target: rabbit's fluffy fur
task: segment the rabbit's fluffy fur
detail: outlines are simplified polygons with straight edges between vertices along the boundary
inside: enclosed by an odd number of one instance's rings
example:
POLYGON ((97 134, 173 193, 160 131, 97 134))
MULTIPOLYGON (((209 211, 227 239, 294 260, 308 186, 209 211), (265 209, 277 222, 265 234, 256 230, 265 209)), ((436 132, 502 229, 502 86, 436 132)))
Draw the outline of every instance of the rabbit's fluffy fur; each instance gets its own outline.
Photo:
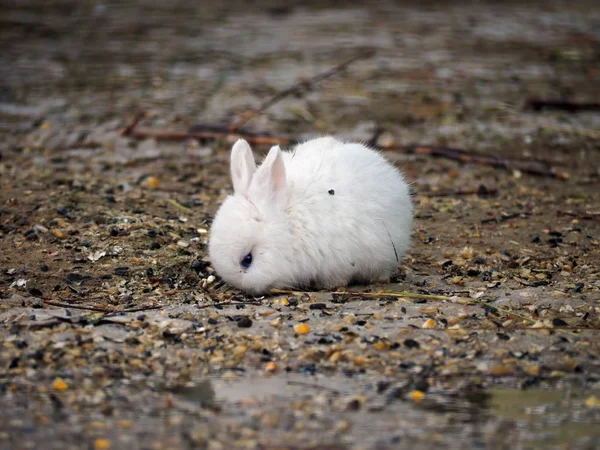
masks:
POLYGON ((256 167, 250 146, 243 140, 236 141, 231 154, 231 170, 234 192, 220 207, 213 222, 209 244, 210 259, 216 272, 228 283, 249 293, 260 294, 272 288, 333 288, 351 283, 368 283, 372 281, 387 279, 396 272, 400 259, 409 246, 412 227, 412 205, 407 184, 399 172, 378 152, 358 143, 343 143, 329 136, 301 143, 287 153, 273 146, 261 166, 256 167), (249 256, 251 264, 241 262, 249 256))

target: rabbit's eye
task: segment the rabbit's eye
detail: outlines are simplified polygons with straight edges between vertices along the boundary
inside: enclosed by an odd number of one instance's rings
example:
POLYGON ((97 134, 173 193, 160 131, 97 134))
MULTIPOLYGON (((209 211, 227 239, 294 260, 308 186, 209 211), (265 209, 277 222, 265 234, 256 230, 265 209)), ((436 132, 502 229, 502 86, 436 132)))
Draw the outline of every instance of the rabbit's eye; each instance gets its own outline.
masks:
POLYGON ((252 257, 252 253, 249 253, 244 257, 240 263, 242 267, 247 268, 249 268, 251 264, 253 259, 252 257))

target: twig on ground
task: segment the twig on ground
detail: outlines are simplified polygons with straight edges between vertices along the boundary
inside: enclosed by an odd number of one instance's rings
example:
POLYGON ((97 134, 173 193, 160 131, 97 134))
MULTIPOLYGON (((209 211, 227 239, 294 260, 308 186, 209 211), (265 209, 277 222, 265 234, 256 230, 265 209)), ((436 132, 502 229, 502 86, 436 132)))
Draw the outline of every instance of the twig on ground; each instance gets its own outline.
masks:
POLYGON ((288 385, 304 387, 320 390, 325 390, 339 395, 341 393, 339 390, 316 384, 303 382, 299 381, 289 380, 287 383, 288 385))
POLYGON ((560 101, 546 100, 531 98, 526 103, 526 108, 535 111, 541 111, 545 109, 551 109, 564 111, 572 113, 591 111, 600 111, 600 103, 580 103, 568 101, 560 101))
POLYGON ((250 305, 259 306, 263 304, 262 302, 256 301, 245 301, 241 302, 226 302, 214 303, 202 305, 198 305, 197 308, 199 309, 203 309, 213 307, 231 306, 244 305, 250 305))
POLYGON ((295 141, 285 136, 265 135, 259 135, 252 133, 248 133, 239 131, 235 133, 228 132, 206 131, 174 131, 159 129, 133 128, 123 135, 143 139, 151 138, 158 140, 171 140, 178 141, 190 139, 207 140, 224 140, 228 142, 233 142, 239 138, 243 138, 251 144, 258 145, 284 145, 295 141))
POLYGON ((89 311, 100 312, 110 314, 125 313, 138 312, 142 311, 149 310, 159 309, 163 307, 162 305, 152 305, 148 306, 122 310, 118 309, 114 309, 92 306, 73 304, 66 303, 43 299, 43 302, 48 305, 53 306, 60 307, 68 309, 76 309, 89 311))
POLYGON ((125 129, 121 130, 120 134, 123 136, 127 136, 131 134, 134 129, 138 124, 146 115, 146 113, 142 111, 142 112, 137 113, 132 119, 125 129))
MULTIPOLYGON (((552 168, 548 169, 525 164, 521 161, 497 158, 493 156, 471 153, 466 150, 440 146, 414 145, 396 146, 375 147, 388 152, 396 152, 408 154, 427 155, 438 158, 442 158, 464 163, 471 163, 499 168, 510 171, 517 170, 527 174, 564 180, 569 178, 569 173, 552 168)), ((240 138, 245 138, 252 145, 287 145, 299 142, 290 137, 275 135, 263 135, 239 131, 235 132, 207 131, 174 131, 158 129, 134 128, 127 131, 126 136, 144 139, 151 138, 159 140, 185 140, 189 139, 210 140, 224 140, 228 142, 233 142, 240 138)), ((537 161, 543 164, 549 164, 546 162, 537 161)))
POLYGON ((505 169, 510 171, 517 170, 528 174, 565 180, 569 178, 569 174, 552 168, 548 169, 524 164, 520 161, 499 158, 494 156, 479 154, 462 149, 442 146, 409 145, 403 146, 386 146, 381 149, 385 151, 392 151, 409 154, 426 155, 447 159, 464 163, 472 163, 505 169))
POLYGON ((96 312, 109 313, 115 312, 114 310, 105 308, 92 306, 72 304, 65 303, 48 300, 43 300, 44 303, 48 305, 72 309, 76 309, 92 311, 96 312))
POLYGON ((190 208, 183 205, 173 199, 168 199, 167 201, 169 204, 182 211, 189 212, 190 210, 190 208))
POLYGON ((353 63, 359 60, 371 57, 376 52, 370 51, 355 56, 322 73, 315 76, 307 80, 303 80, 283 90, 278 92, 260 105, 258 109, 249 112, 240 119, 229 126, 229 132, 235 132, 247 122, 263 113, 272 106, 290 95, 298 94, 312 87, 317 83, 333 76, 339 73, 353 63))
POLYGON ((417 192, 418 195, 423 195, 427 197, 445 197, 462 196, 477 195, 481 197, 492 197, 498 195, 498 189, 488 189, 481 185, 478 189, 458 190, 453 191, 451 190, 431 191, 423 192, 417 192))
POLYGON ((578 212, 570 211, 562 211, 557 211, 557 216, 567 216, 576 218, 582 220, 593 220, 600 221, 600 211, 595 212, 593 211, 578 212))

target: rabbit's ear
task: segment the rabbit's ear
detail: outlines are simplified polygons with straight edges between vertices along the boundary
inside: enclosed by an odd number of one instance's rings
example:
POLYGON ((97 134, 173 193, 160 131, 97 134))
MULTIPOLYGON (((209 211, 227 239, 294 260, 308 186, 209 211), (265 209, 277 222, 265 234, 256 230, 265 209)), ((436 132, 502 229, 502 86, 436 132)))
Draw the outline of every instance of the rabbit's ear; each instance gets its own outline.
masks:
POLYGON ((239 139, 234 145, 231 152, 231 158, 230 162, 231 176, 234 188, 234 194, 246 195, 253 176, 256 171, 256 165, 252 151, 248 143, 244 139, 239 139))
POLYGON ((286 176, 285 167, 279 146, 273 146, 270 150, 267 156, 256 172, 249 189, 249 196, 257 200, 278 200, 282 199, 286 189, 286 176))

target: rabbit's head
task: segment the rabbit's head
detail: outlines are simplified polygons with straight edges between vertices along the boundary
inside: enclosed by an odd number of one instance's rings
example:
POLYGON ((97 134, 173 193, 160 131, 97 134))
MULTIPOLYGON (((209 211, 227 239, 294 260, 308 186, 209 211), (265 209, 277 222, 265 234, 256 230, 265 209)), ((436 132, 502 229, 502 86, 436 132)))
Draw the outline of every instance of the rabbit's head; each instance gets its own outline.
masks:
POLYGON ((289 225, 285 210, 287 192, 285 167, 279 147, 272 147, 262 164, 257 169, 251 149, 246 141, 239 139, 233 147, 231 154, 231 175, 235 194, 228 197, 220 207, 213 222, 209 243, 209 253, 212 264, 217 273, 228 283, 244 291, 255 294, 263 293, 271 287, 291 265, 293 255, 289 225))

